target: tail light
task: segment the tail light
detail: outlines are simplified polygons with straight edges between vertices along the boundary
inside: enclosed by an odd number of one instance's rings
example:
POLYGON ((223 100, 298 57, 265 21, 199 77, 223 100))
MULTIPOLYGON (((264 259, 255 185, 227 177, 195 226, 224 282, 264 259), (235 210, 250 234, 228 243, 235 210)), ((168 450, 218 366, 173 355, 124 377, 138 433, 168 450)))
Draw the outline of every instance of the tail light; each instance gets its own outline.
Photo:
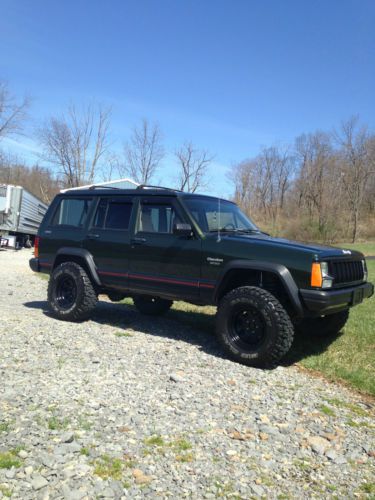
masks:
POLYGON ((36 236, 34 240, 34 255, 37 259, 39 256, 39 247, 40 237, 38 236, 36 236))

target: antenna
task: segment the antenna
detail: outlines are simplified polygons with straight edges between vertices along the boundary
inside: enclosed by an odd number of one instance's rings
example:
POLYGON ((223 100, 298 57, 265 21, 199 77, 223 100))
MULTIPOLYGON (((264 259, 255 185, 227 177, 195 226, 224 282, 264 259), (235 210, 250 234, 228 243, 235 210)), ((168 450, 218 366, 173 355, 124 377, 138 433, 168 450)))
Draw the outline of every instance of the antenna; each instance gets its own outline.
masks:
POLYGON ((220 227, 221 229, 221 207, 220 203, 221 201, 219 197, 218 200, 218 228, 217 241, 218 243, 221 242, 220 227))

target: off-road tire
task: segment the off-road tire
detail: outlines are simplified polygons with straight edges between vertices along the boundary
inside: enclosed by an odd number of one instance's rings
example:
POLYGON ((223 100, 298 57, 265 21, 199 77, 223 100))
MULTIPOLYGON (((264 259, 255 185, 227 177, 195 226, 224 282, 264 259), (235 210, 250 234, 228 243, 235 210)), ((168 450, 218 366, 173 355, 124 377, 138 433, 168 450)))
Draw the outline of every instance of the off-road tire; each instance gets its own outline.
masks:
POLYGON ((332 336, 338 333, 342 330, 346 323, 349 317, 349 310, 345 310, 337 313, 317 318, 307 318, 301 321, 296 327, 296 331, 300 334, 311 336, 322 337, 327 337, 332 336))
POLYGON ((133 297, 133 301, 135 306, 141 314, 150 315, 162 315, 169 311, 169 310, 173 304, 173 301, 168 300, 157 297, 155 297, 144 295, 141 295, 133 297))
POLYGON ((274 367, 289 350, 293 342, 294 328, 287 312, 276 298, 266 290, 251 286, 244 286, 232 290, 220 300, 216 317, 216 333, 219 341, 228 356, 238 362, 250 366, 268 368, 274 367), (251 316, 257 317, 262 326, 262 335, 259 344, 251 345, 245 349, 237 342, 233 340, 233 323, 235 314, 240 315, 242 309, 250 308, 251 316))
POLYGON ((96 291, 89 277, 84 269, 76 263, 72 262, 64 262, 54 269, 50 277, 48 287, 48 301, 53 314, 59 319, 69 321, 82 321, 88 319, 96 305, 98 299, 96 291), (61 295, 60 291, 64 280, 70 283, 75 290, 71 300, 66 307, 62 307, 61 295))

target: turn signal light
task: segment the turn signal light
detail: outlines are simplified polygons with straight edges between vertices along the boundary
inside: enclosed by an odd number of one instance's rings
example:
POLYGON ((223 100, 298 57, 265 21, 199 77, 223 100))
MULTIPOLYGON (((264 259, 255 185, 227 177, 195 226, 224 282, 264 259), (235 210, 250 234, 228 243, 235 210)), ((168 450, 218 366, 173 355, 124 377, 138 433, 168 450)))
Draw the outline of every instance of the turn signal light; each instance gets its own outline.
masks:
POLYGON ((322 277, 321 264, 319 263, 314 262, 312 265, 311 274, 311 286, 314 287, 321 287, 323 281, 322 277))
POLYGON ((37 259, 39 256, 39 243, 40 237, 38 236, 36 236, 34 240, 34 255, 37 259))

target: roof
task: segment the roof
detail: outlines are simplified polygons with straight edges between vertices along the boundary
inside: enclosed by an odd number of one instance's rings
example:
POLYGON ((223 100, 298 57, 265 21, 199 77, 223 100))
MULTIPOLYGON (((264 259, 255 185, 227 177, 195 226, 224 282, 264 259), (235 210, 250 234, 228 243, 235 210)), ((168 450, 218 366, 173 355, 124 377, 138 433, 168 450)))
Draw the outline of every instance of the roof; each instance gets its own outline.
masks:
MULTIPOLYGON (((218 197, 181 191, 167 188, 150 186, 151 187, 141 186, 135 189, 126 189, 111 187, 104 188, 99 186, 95 186, 91 188, 75 190, 75 189, 65 191, 60 193, 59 196, 101 196, 105 195, 116 196, 141 196, 139 197, 148 196, 170 196, 185 198, 192 198, 213 199, 217 201, 218 197)), ((227 199, 222 201, 228 201, 227 199)))

